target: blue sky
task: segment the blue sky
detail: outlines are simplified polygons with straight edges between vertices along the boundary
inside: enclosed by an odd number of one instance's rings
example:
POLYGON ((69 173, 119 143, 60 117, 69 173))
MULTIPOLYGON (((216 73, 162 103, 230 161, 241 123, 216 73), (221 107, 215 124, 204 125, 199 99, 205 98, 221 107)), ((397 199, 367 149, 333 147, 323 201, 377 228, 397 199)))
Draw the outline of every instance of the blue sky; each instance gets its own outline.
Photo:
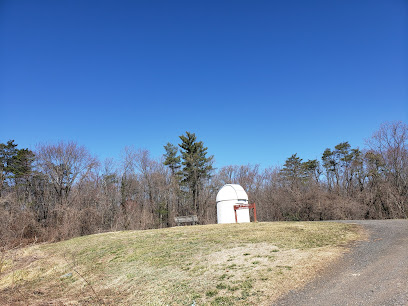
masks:
POLYGON ((118 159, 125 145, 149 149, 154 157, 162 156, 166 142, 178 143, 178 136, 186 131, 195 132, 215 158, 217 167, 233 164, 260 164, 265 167, 282 164, 293 152, 305 159, 319 158, 326 147, 332 147, 342 141, 349 141, 352 146, 363 148, 365 140, 385 121, 401 120, 408 123, 408 2, 403 0, 263 1, 88 1, 48 1, 2 0, 0 4, 0 97, 1 120, 0 143, 12 138, 22 147, 34 148, 37 143, 75 140, 103 159, 110 157, 118 159))

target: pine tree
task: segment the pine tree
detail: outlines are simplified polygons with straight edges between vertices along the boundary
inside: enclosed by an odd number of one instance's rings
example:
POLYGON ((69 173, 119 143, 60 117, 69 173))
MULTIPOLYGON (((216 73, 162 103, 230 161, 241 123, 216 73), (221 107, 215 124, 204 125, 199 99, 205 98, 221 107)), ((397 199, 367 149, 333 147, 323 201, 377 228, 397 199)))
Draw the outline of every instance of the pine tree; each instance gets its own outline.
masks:
POLYGON ((14 143, 14 140, 9 140, 6 144, 0 143, 0 196, 2 190, 8 186, 13 186, 18 187, 17 185, 21 184, 27 181, 32 172, 33 164, 35 156, 31 150, 27 149, 18 149, 17 147, 18 145, 14 143))
POLYGON ((321 173, 319 162, 319 161, 315 159, 313 160, 309 160, 305 162, 302 163, 302 166, 308 179, 313 179, 317 182, 319 182, 319 180, 321 173))
POLYGON ((280 175, 284 182, 288 183, 292 189, 295 188, 299 188, 300 186, 301 181, 305 178, 305 170, 303 166, 302 159, 296 155, 298 154, 296 153, 295 153, 285 161, 285 163, 281 171, 280 170, 280 175))
POLYGON ((323 153, 322 158, 322 164, 324 168, 326 171, 326 177, 329 190, 331 190, 334 181, 334 177, 338 177, 338 175, 334 175, 338 172, 337 167, 338 165, 335 159, 335 153, 330 150, 332 149, 327 148, 326 149, 323 153))
POLYGON ((164 155, 165 158, 164 165, 168 166, 171 170, 173 176, 174 176, 178 175, 181 167, 181 157, 177 155, 178 153, 178 147, 170 143, 166 143, 168 144, 164 146, 164 148, 166 152, 164 155))
POLYGON ((1 143, 0 146, 0 165, 1 179, 6 180, 12 173, 13 158, 15 157, 18 151, 17 146, 18 145, 14 143, 14 140, 10 140, 6 143, 8 144, 1 143))
POLYGON ((204 146, 202 141, 197 141, 196 135, 194 133, 186 132, 186 134, 179 136, 182 142, 179 146, 181 149, 183 167, 181 171, 182 175, 182 183, 189 188, 188 189, 192 197, 193 209, 197 212, 199 208, 199 192, 205 179, 209 179, 213 168, 213 156, 207 157, 207 147, 204 146))
POLYGON ((31 174, 35 157, 34 153, 31 150, 27 149, 19 149, 18 151, 17 149, 17 154, 13 157, 12 161, 11 170, 15 179, 26 178, 31 174))

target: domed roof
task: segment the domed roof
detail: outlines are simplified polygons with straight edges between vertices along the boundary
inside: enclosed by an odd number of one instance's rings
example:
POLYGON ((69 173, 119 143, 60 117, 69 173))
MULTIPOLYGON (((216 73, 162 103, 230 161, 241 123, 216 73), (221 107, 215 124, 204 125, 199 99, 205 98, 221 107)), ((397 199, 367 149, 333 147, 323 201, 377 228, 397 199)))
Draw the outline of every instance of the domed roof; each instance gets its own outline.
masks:
POLYGON ((217 203, 222 201, 237 200, 243 200, 248 201, 248 197, 247 194, 244 189, 240 185, 236 184, 226 184, 221 188, 216 197, 216 201, 217 203))

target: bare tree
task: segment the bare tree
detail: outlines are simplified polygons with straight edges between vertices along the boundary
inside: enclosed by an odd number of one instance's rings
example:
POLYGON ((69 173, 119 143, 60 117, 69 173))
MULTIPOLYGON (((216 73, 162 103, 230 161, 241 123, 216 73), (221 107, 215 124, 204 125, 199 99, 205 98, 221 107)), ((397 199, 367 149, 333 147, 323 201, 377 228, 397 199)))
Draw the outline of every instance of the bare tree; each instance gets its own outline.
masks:
POLYGON ((99 163, 96 157, 92 156, 84 146, 81 146, 74 142, 64 142, 62 141, 56 144, 38 144, 36 152, 38 169, 43 173, 47 175, 54 188, 59 199, 67 198, 72 188, 73 184, 79 182, 85 178, 99 163))
POLYGON ((373 169, 373 164, 383 171, 375 173, 377 176, 370 181, 376 182, 375 189, 377 195, 373 200, 381 203, 381 209, 386 212, 386 217, 408 217, 408 125, 400 121, 396 122, 388 122, 381 125, 378 131, 373 134, 371 138, 367 140, 367 144, 370 148, 369 155, 371 162, 371 169, 373 169))
MULTIPOLYGON (((132 147, 126 147, 122 159, 123 168, 122 181, 122 203, 124 203, 123 210, 129 212, 129 209, 135 210, 139 210, 138 219, 138 228, 155 227, 162 227, 169 225, 169 215, 173 208, 174 201, 173 186, 168 182, 172 179, 170 173, 166 168, 162 162, 150 157, 150 152, 145 149, 136 149, 132 147)), ((122 218, 129 224, 135 220, 130 220, 125 216, 122 218)))
POLYGON ((388 122, 381 125, 379 130, 374 133, 371 138, 366 141, 371 150, 380 154, 382 158, 385 162, 387 167, 387 171, 394 181, 395 186, 401 191, 407 188, 408 178, 408 125, 400 121, 395 122, 388 122))

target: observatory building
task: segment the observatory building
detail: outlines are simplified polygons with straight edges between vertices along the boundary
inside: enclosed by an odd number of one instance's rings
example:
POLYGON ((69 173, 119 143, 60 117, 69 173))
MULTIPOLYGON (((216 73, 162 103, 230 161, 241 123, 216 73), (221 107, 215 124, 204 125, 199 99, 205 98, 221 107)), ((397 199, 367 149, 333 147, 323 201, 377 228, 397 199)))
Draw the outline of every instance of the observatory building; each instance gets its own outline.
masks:
POLYGON ((216 197, 217 209, 217 218, 218 224, 227 223, 239 223, 250 222, 250 217, 248 208, 241 209, 234 211, 234 205, 248 205, 248 196, 244 189, 240 185, 236 184, 226 184, 221 188, 216 197))

